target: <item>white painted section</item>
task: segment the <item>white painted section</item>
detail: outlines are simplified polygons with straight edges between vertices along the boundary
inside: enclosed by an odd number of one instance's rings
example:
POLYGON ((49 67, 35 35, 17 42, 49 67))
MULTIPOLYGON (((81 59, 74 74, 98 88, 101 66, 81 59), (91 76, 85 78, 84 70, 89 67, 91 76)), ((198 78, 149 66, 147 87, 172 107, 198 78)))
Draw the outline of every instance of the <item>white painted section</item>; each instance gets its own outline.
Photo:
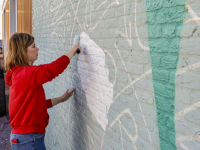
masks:
POLYGON ((87 104, 91 111, 94 116, 105 132, 108 122, 107 113, 113 101, 113 84, 109 82, 108 74, 109 72, 105 65, 105 55, 102 49, 92 40, 90 38, 87 34, 83 32, 80 36, 80 46, 82 47, 83 51, 79 56, 78 63, 78 73, 80 77, 82 88, 85 93, 87 101, 87 104), (84 49, 85 46, 88 49, 84 49))

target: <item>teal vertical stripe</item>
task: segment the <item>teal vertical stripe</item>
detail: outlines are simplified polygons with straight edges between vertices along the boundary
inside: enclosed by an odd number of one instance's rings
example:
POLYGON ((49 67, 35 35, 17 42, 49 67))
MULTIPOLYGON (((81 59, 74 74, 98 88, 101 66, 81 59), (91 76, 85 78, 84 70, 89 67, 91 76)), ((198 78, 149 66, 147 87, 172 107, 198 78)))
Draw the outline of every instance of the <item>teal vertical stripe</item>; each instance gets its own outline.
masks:
POLYGON ((185 0, 146 0, 146 10, 148 26, 148 34, 150 51, 152 68, 153 82, 157 111, 157 121, 159 133, 160 145, 161 150, 176 150, 175 131, 174 111, 175 95, 175 83, 174 85, 176 69, 179 56, 179 53, 181 37, 180 35, 182 29, 185 12, 185 0))

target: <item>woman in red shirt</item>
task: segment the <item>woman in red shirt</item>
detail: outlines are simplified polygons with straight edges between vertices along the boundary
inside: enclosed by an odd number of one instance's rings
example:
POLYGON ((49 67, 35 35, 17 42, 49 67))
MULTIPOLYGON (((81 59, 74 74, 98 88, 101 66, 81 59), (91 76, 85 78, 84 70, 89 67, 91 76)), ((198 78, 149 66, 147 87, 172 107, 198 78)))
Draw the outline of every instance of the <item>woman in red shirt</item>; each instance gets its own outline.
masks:
POLYGON ((10 135, 10 139, 11 145, 13 150, 17 149, 22 150, 24 149, 29 150, 33 149, 40 150, 45 150, 44 138, 45 134, 45 129, 49 121, 49 117, 47 109, 52 107, 59 103, 64 102, 71 97, 75 89, 67 90, 62 96, 55 98, 46 100, 44 90, 42 85, 47 82, 52 80, 64 71, 67 67, 70 62, 71 58, 75 55, 78 48, 81 50, 81 47, 78 45, 73 46, 66 54, 60 57, 54 61, 48 64, 44 64, 36 66, 33 65, 34 61, 38 58, 38 49, 35 44, 34 37, 28 34, 24 33, 14 33, 10 38, 9 45, 6 57, 5 64, 5 69, 8 71, 5 78, 6 84, 10 86, 9 106, 10 124, 12 126, 12 130, 10 135))

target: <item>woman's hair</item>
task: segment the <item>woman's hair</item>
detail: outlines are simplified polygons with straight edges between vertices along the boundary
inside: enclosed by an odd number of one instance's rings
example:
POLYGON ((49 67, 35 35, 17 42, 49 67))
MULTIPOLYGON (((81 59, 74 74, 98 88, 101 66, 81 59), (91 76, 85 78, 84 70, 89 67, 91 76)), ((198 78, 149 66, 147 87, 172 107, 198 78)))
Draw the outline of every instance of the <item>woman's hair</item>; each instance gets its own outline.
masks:
POLYGON ((22 66, 29 65, 28 60, 27 52, 27 48, 34 42, 34 37, 26 33, 14 33, 10 38, 9 42, 8 49, 6 56, 5 63, 5 70, 10 70, 14 67, 18 65, 22 66))

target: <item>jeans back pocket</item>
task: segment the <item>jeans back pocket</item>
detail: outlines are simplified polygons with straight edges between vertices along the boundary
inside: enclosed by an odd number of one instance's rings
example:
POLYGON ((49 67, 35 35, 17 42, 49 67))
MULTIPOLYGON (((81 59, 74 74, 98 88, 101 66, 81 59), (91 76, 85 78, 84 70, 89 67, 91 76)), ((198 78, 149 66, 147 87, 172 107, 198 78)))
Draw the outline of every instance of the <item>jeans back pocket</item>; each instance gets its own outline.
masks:
POLYGON ((32 140, 33 142, 32 138, 33 140, 33 136, 30 136, 29 134, 29 136, 21 134, 17 135, 18 134, 12 134, 11 132, 10 137, 10 141, 12 149, 13 150, 26 150, 27 145, 29 142, 30 144, 32 140), (18 143, 13 143, 12 141, 13 139, 17 139, 14 141, 18 143))
POLYGON ((11 144, 12 150, 25 150, 26 148, 26 143, 24 142, 20 142, 18 141, 20 140, 16 139, 18 142, 19 143, 13 143, 11 138, 11 144))

